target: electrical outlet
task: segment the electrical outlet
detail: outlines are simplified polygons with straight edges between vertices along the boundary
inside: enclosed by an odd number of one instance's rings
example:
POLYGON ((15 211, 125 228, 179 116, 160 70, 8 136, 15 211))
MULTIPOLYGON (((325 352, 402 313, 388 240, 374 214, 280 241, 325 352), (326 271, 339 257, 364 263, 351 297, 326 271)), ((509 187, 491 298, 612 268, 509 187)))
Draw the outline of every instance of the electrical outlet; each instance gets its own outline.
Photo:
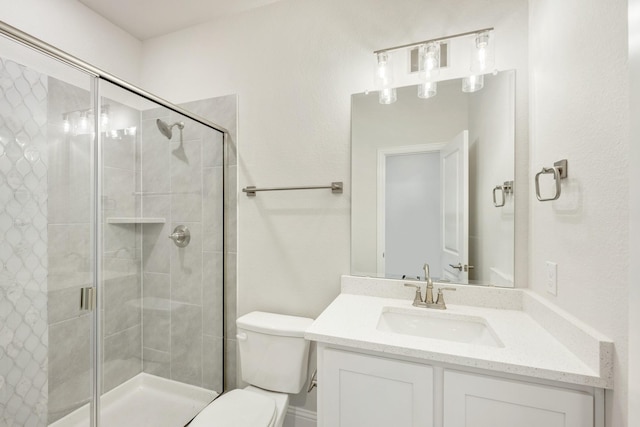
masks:
POLYGON ((547 292, 557 297, 557 263, 546 261, 546 282, 547 292))

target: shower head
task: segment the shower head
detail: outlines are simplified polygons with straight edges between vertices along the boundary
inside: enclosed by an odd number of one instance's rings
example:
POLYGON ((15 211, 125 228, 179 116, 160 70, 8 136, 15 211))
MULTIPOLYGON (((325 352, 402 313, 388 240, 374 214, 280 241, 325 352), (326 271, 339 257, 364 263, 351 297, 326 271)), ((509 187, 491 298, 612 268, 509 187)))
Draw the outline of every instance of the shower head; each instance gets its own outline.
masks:
POLYGON ((169 125, 161 119, 157 119, 156 122, 158 128, 163 135, 169 139, 173 138, 172 137, 172 128, 176 126, 181 130, 185 127, 183 122, 176 122, 170 125, 169 125))

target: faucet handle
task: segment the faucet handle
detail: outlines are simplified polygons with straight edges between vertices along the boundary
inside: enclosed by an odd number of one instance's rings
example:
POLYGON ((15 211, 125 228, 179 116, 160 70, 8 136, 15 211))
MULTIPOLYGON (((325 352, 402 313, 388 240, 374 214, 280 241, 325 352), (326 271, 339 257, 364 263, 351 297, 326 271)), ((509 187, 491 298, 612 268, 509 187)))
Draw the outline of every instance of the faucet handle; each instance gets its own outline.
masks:
POLYGON ((440 308, 442 309, 446 309, 446 305, 444 299, 443 290, 450 291, 456 291, 457 289, 453 287, 439 287, 438 290, 436 302, 435 304, 440 308))
POLYGON ((409 283, 405 283, 404 286, 407 287, 411 287, 416 288, 416 290, 413 303, 414 306, 418 306, 419 304, 423 302, 421 292, 421 287, 417 285, 409 283))

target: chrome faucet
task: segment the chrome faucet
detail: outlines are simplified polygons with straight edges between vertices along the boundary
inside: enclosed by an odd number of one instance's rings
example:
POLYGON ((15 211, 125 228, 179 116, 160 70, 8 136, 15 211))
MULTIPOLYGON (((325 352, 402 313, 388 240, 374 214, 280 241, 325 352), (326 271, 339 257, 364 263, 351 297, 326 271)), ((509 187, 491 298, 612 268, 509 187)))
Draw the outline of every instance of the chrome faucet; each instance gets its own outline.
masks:
POLYGON ((424 301, 421 292, 421 286, 411 283, 405 283, 404 286, 416 288, 416 292, 414 297, 413 306, 419 307, 441 309, 446 309, 446 305, 444 299, 443 290, 452 291, 456 291, 456 288, 450 287, 444 287, 438 288, 437 298, 435 303, 433 299, 433 281, 430 275, 429 265, 425 262, 424 267, 426 286, 426 293, 424 301))

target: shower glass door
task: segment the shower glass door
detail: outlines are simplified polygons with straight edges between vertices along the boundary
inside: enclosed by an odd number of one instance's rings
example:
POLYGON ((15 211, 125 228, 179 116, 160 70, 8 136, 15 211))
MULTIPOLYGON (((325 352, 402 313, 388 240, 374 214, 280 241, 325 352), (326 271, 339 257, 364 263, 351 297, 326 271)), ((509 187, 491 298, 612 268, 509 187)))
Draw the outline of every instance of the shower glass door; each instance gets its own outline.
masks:
POLYGON ((222 391, 223 353, 222 315, 223 311, 223 215, 222 133, 216 131, 109 83, 100 81, 102 190, 102 232, 101 341, 102 348, 101 371, 100 427, 110 427, 151 425, 155 427, 182 427, 222 391))
POLYGON ((53 424, 75 412, 83 419, 73 425, 89 427, 94 388, 93 339, 95 313, 88 307, 80 307, 81 289, 94 287, 95 272, 94 169, 95 140, 91 114, 93 77, 0 36, 0 427, 41 427, 53 424))
MULTIPOLYGON (((223 270, 224 266, 223 223, 223 134, 90 74, 0 36, 0 427, 181 427, 223 391, 223 270)), ((206 117, 214 104, 196 101, 188 105, 206 117)))

